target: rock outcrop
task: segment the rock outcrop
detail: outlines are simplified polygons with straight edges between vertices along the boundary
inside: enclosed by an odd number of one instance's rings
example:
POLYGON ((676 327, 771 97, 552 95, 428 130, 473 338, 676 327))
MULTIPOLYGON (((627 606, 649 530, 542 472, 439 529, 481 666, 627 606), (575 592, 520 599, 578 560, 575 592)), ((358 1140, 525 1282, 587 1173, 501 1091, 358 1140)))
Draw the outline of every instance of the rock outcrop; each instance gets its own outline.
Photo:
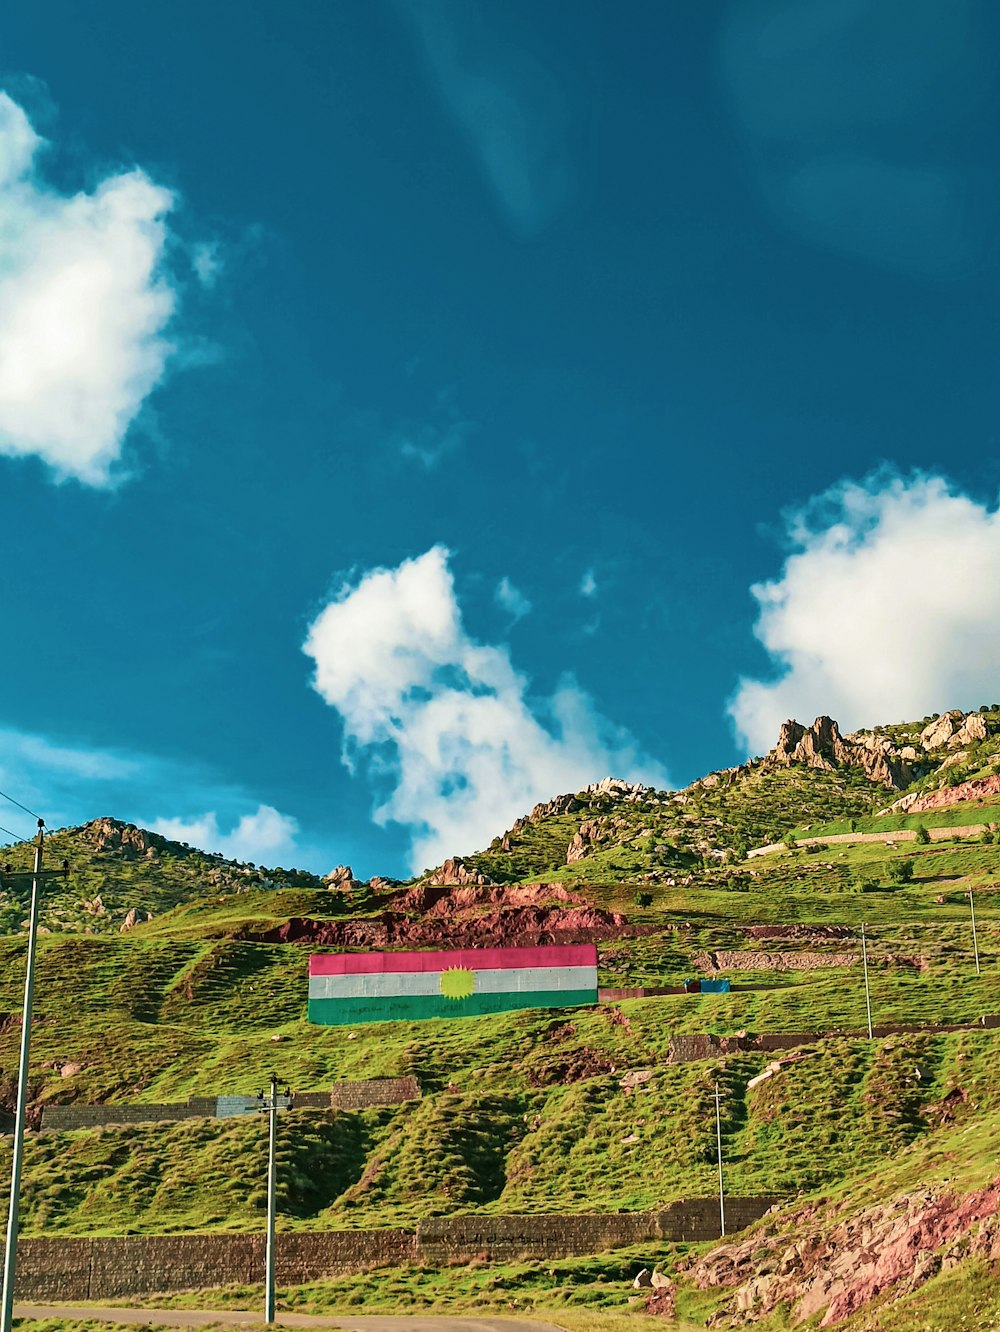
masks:
POLYGON ((909 813, 920 813, 968 801, 983 799, 1000 794, 1000 772, 986 777, 973 780, 912 797, 899 802, 892 809, 902 808, 909 813))
POLYGON ((493 882, 488 876, 470 867, 464 859, 458 857, 448 859, 425 880, 427 884, 448 886, 455 885, 473 885, 486 886, 493 882))
POLYGON ((794 1324, 821 1315, 818 1325, 825 1328, 846 1318, 886 1292, 901 1294, 918 1288, 932 1276, 972 1255, 995 1261, 1000 1255, 1000 1227, 996 1215, 1000 1202, 1000 1179, 970 1194, 924 1192, 901 1196, 842 1219, 812 1202, 784 1219, 799 1237, 756 1234, 741 1242, 721 1245, 691 1264, 690 1274, 699 1288, 733 1288, 729 1309, 713 1318, 712 1326, 739 1326, 763 1318, 780 1305, 789 1304, 794 1324))
POLYGON ((600 823, 596 820, 584 820, 577 831, 573 836, 566 853, 566 863, 571 864, 582 859, 589 853, 592 844, 600 835, 600 823))
POLYGON ((920 742, 926 752, 930 752, 946 746, 951 750, 985 739, 988 733, 985 719, 977 712, 965 714, 959 710, 950 710, 931 722, 920 734, 920 742))
POLYGON ((114 854, 126 860, 134 860, 151 857, 160 848, 166 845, 166 839, 134 825, 122 822, 109 817, 94 820, 80 828, 80 837, 99 853, 114 854))
POLYGON ((325 886, 331 890, 349 893, 361 887, 361 882, 354 877, 350 866, 340 865, 335 867, 322 881, 325 886))
POLYGON ((846 737, 841 736, 837 722, 828 716, 819 716, 809 728, 792 719, 783 722, 776 745, 765 761, 781 766, 797 764, 819 769, 834 770, 841 767, 861 767, 871 781, 895 789, 904 789, 919 774, 914 765, 916 750, 909 749, 910 757, 887 737, 871 732, 862 732, 846 737))

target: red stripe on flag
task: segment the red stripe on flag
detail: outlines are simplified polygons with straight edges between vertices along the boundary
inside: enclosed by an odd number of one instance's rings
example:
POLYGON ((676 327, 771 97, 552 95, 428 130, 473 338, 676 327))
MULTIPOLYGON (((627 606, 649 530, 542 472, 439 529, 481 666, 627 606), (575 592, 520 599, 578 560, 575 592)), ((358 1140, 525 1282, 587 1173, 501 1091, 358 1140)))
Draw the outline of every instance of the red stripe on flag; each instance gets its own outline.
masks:
POLYGON ((597 966, 597 945, 555 945, 531 947, 467 949, 427 952, 388 952, 310 955, 309 976, 370 974, 408 972, 435 972, 457 967, 473 970, 514 969, 528 967, 597 966))

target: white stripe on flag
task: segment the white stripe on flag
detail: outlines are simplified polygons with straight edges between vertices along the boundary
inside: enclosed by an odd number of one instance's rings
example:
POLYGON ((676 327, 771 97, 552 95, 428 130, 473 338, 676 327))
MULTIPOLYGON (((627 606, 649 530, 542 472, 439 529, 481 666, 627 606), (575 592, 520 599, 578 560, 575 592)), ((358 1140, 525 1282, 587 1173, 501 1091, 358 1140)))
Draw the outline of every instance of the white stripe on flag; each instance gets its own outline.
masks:
MULTIPOLYGON (((383 997, 435 995, 441 993, 441 978, 446 972, 396 972, 314 976, 309 979, 309 999, 332 999, 356 997, 383 997)), ((597 989, 597 968, 592 966, 483 969, 473 972, 476 993, 534 992, 597 989)))

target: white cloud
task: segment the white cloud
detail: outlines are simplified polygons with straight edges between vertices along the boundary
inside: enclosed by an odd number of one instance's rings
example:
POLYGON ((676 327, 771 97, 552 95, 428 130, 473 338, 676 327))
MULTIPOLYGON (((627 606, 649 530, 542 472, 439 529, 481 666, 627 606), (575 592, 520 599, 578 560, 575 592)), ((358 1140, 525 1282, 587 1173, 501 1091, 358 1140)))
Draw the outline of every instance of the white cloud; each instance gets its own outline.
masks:
POLYGON ((596 594, 598 587, 594 573, 592 569, 586 570, 581 579, 578 590, 580 595, 586 598, 593 598, 596 594))
POLYGON ((38 455, 61 479, 72 478, 92 486, 109 486, 126 434, 147 395, 162 378, 172 347, 162 334, 175 309, 176 295, 161 271, 168 236, 166 220, 175 197, 138 169, 104 177, 91 192, 64 195, 44 183, 36 166, 44 142, 34 131, 24 111, 8 95, 0 93, 0 452, 12 456, 38 455))
POLYGON ((198 242, 191 248, 191 266, 200 283, 207 288, 214 286, 222 268, 221 247, 217 241, 198 242))
POLYGON ((273 865, 290 852, 295 853, 299 825, 294 818, 282 814, 271 806, 261 804, 253 814, 244 814, 228 834, 221 831, 217 815, 214 810, 191 819, 159 818, 152 823, 151 830, 175 841, 185 842, 207 851, 220 852, 227 858, 240 861, 264 862, 273 865))
MULTIPOLYGON (((46 819, 47 827, 74 826, 108 815, 233 858, 275 864, 295 853, 296 863, 320 865, 329 857, 318 848, 297 847, 298 824, 295 819, 255 800, 239 786, 223 784, 194 765, 151 755, 66 742, 0 725, 0 788, 46 819), (149 812, 158 808, 180 809, 177 817, 156 818, 149 812)), ((20 839, 30 837, 34 830, 32 817, 1 801, 0 822, 20 839)))
POLYGON ((729 708, 737 732, 752 750, 762 753, 774 743, 780 723, 791 715, 806 721, 823 712, 834 716, 846 728, 918 717, 953 706, 974 707, 997 696, 1000 635, 1000 514, 952 488, 944 478, 917 474, 908 478, 881 475, 836 486, 787 520, 792 550, 778 579, 752 587, 760 610, 755 632, 782 674, 772 682, 742 678, 729 708))
POLYGON ((375 568, 343 587, 312 624, 303 650, 315 661, 314 688, 343 717, 345 763, 367 754, 372 778, 391 789, 374 815, 379 823, 395 821, 412 830, 412 865, 418 870, 451 855, 476 851, 538 801, 612 773, 665 787, 669 781, 660 766, 642 754, 633 738, 598 715, 591 699, 568 676, 548 698, 530 698, 527 679, 515 670, 506 647, 476 643, 464 629, 445 548, 438 546, 394 569, 375 568))
POLYGON ((532 603, 511 581, 508 577, 504 576, 497 585, 495 592, 495 600, 498 605, 512 616, 515 621, 522 618, 532 611, 532 603))

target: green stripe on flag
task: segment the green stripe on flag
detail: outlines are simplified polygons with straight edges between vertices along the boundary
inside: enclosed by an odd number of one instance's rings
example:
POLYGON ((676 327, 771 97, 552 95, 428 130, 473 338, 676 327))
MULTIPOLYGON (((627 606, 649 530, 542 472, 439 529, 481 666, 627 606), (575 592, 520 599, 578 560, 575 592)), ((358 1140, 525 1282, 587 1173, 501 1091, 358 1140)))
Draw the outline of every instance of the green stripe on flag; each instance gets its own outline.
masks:
POLYGON ((308 1017, 310 1022, 322 1025, 342 1025, 389 1021, 408 1021, 432 1018, 461 1018, 529 1008, 570 1007, 597 1004, 597 992, 593 989, 495 993, 476 993, 464 999, 450 999, 442 994, 386 997, 364 996, 330 999, 310 999, 308 1006, 308 1017))

